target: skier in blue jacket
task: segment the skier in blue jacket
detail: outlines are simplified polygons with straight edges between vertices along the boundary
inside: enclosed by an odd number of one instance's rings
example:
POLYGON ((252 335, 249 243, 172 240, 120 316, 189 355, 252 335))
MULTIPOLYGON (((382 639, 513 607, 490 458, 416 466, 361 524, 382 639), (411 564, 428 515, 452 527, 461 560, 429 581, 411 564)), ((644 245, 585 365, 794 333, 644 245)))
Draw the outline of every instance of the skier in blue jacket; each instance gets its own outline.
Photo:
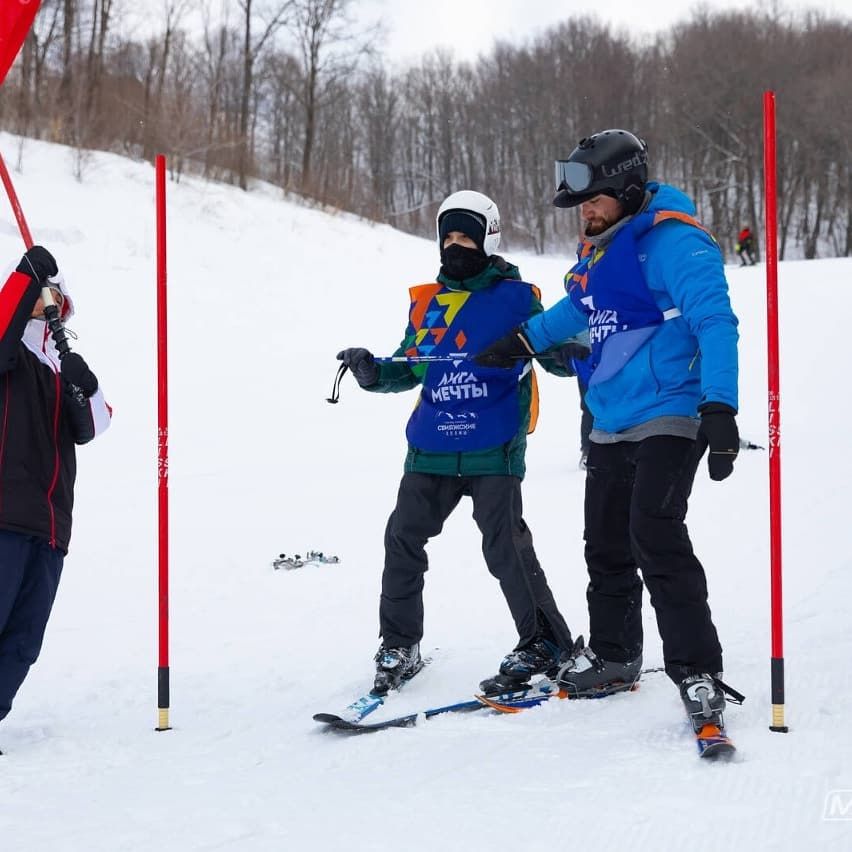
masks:
POLYGON ((721 648, 708 605, 705 573, 692 548, 685 523, 688 499, 699 461, 708 446, 710 479, 721 480, 731 474, 739 446, 737 424, 737 320, 731 308, 721 253, 714 239, 695 218, 694 204, 676 188, 647 180, 647 145, 634 134, 614 128, 583 139, 567 159, 556 161, 556 207, 579 207, 585 235, 578 251, 578 261, 566 277, 567 297, 485 348, 474 360, 488 366, 510 366, 588 329, 592 352, 581 366, 588 387, 586 401, 594 416, 585 492, 585 554, 590 580, 587 593, 590 616, 589 648, 580 639, 559 674, 560 685, 572 695, 598 694, 630 687, 638 678, 642 667, 641 574, 648 588, 662 639, 666 671, 676 684, 697 729, 707 722, 721 725, 725 705, 721 648))

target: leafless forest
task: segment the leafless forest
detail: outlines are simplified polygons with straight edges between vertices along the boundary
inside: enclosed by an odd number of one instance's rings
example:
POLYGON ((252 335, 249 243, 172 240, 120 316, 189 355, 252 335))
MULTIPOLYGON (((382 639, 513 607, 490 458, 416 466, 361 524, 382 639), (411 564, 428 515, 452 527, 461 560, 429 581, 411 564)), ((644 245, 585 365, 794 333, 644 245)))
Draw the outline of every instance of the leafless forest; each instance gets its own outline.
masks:
POLYGON ((0 127, 13 132, 70 145, 81 154, 95 148, 151 159, 157 151, 168 154, 174 174, 193 173, 247 187, 258 177, 320 205, 349 211, 423 235, 431 235, 437 203, 449 192, 469 187, 491 194, 502 208, 507 248, 563 251, 576 232, 576 217, 551 207, 553 159, 566 156, 581 136, 612 125, 628 128, 648 139, 653 177, 682 187, 696 199, 701 220, 712 229, 729 256, 739 227, 747 223, 763 234, 762 92, 772 88, 778 98, 779 236, 782 257, 847 256, 852 247, 852 20, 819 13, 793 15, 787 12, 698 13, 642 44, 592 18, 570 18, 529 41, 515 44, 510 32, 476 63, 461 63, 441 53, 424 54, 416 66, 393 69, 375 47, 376 32, 354 22, 352 0, 231 0, 228 20, 206 13, 204 0, 162 0, 160 31, 143 42, 122 34, 114 0, 46 0, 0 96, 0 127))

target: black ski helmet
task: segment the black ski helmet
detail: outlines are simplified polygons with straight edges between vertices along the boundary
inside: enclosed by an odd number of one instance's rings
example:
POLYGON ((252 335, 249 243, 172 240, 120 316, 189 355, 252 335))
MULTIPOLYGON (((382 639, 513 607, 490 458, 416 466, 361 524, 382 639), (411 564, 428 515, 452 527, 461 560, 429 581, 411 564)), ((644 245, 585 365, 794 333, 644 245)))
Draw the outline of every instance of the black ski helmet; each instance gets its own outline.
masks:
POLYGON ((619 129, 608 129, 582 139, 566 160, 555 161, 555 170, 557 191, 552 204, 558 207, 567 208, 576 206, 600 194, 607 194, 621 202, 627 213, 635 213, 640 207, 644 198, 644 189, 647 178, 647 145, 642 139, 630 132, 619 129))

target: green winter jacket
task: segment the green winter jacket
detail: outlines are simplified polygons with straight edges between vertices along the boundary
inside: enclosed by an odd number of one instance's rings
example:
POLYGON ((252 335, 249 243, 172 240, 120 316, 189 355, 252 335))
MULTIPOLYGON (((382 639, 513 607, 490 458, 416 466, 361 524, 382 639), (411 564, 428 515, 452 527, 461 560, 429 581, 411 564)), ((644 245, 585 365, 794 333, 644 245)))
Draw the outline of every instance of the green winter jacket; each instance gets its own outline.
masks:
MULTIPOLYGON (((481 451, 453 452, 431 452, 418 449, 409 444, 404 467, 407 472, 454 476, 511 475, 523 478, 525 471, 525 454, 533 390, 533 377, 531 371, 521 380, 519 388, 520 426, 514 437, 504 445, 481 451)), ((419 386, 428 369, 441 369, 440 365, 393 363, 380 365, 379 380, 364 390, 382 393, 401 392, 419 386)), ((503 279, 521 280, 518 268, 497 255, 492 255, 490 265, 476 277, 457 282, 439 273, 437 281, 450 289, 475 292, 486 288, 503 279)), ((551 359, 545 358, 539 362, 547 371, 560 376, 571 375, 551 359)), ((405 337, 393 356, 404 356, 414 343, 413 337, 405 337)), ((539 300, 533 296, 530 309, 530 317, 544 310, 539 300)))

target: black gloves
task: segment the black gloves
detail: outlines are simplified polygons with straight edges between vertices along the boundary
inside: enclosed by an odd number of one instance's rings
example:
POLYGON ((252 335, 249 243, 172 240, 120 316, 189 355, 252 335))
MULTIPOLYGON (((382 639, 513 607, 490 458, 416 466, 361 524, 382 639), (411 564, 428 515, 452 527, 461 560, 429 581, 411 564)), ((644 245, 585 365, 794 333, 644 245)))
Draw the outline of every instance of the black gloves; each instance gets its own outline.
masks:
POLYGON ((517 364, 519 359, 528 359, 536 354, 534 349, 522 332, 521 327, 517 327, 510 332, 490 345, 472 358, 473 362, 481 366, 492 367, 511 368, 517 364))
POLYGON ((43 285, 47 279, 58 274, 58 267, 54 258, 44 247, 36 245, 26 251, 17 267, 16 271, 29 275, 43 285))
POLYGON ((591 354, 591 349, 587 346, 574 340, 556 348, 547 353, 551 355, 555 363, 564 368, 573 372, 572 360, 585 360, 591 354))
POLYGON ((98 390, 98 380, 83 358, 75 352, 67 352, 61 359, 60 363, 62 380, 80 389, 86 398, 90 397, 98 390))
POLYGON ((704 448, 709 446, 708 465, 711 479, 715 481, 725 480, 732 472, 734 462, 740 447, 739 435, 735 417, 736 411, 731 407, 722 403, 708 402, 699 407, 701 421, 697 439, 700 452, 703 454, 704 448))
POLYGON ((363 348, 349 348, 339 352, 336 356, 345 366, 349 368, 359 385, 363 388, 369 387, 378 381, 380 371, 371 352, 363 348))

